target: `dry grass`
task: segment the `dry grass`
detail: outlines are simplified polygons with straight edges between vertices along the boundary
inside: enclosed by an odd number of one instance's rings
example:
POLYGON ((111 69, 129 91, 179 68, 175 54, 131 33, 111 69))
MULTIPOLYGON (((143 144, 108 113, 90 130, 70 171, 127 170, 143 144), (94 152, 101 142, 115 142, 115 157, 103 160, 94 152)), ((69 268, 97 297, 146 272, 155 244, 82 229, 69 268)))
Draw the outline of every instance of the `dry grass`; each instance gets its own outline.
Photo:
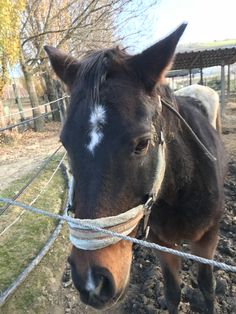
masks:
MULTIPOLYGON (((53 229, 54 229, 57 222, 43 216, 39 216, 28 212, 25 212, 16 224, 14 225, 1 236, 0 249, 0 291, 4 290, 8 287, 43 246, 53 229)), ((39 198, 35 203, 34 206, 52 212, 59 212, 63 204, 66 191, 66 183, 61 169, 56 174, 44 193, 39 198)), ((57 156, 41 174, 30 187, 19 199, 22 202, 28 204, 35 198, 49 178, 56 167, 61 157, 62 156, 57 156)), ((21 209, 11 206, 0 218, 0 232, 16 218, 22 211, 21 209)), ((31 174, 14 182, 9 188, 1 192, 1 195, 10 198, 21 188, 32 174, 31 174)), ((1 207, 4 204, 0 203, 1 207)))
MULTIPOLYGON (((69 253, 70 245, 68 238, 66 225, 64 225, 62 231, 49 251, 40 263, 30 274, 16 291, 0 309, 0 313, 7 314, 24 314, 28 313, 33 314, 44 314, 48 313, 53 314, 64 314, 64 304, 63 289, 61 286, 61 278, 64 268, 66 259, 69 253)), ((78 313, 84 313, 84 311, 78 311, 78 313)))
POLYGON ((0 142, 2 154, 9 151, 9 150, 24 149, 28 146, 31 146, 35 141, 39 142, 48 138, 57 137, 59 141, 59 133, 61 126, 59 122, 51 122, 45 124, 45 130, 42 132, 36 132, 30 129, 24 132, 18 132, 16 128, 11 130, 10 132, 10 130, 0 133, 0 142))

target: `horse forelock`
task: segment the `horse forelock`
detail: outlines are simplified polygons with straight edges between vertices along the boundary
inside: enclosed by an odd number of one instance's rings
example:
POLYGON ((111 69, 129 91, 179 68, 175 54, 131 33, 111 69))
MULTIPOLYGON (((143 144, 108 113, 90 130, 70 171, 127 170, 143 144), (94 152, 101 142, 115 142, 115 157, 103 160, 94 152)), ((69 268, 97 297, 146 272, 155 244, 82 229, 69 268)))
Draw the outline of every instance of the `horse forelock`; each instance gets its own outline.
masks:
POLYGON ((106 78, 110 71, 116 67, 122 64, 129 55, 122 49, 117 47, 112 49, 107 49, 96 51, 90 52, 82 58, 78 75, 78 79, 80 83, 86 90, 87 94, 90 99, 90 104, 98 104, 100 101, 100 90, 101 86, 106 80, 106 78))

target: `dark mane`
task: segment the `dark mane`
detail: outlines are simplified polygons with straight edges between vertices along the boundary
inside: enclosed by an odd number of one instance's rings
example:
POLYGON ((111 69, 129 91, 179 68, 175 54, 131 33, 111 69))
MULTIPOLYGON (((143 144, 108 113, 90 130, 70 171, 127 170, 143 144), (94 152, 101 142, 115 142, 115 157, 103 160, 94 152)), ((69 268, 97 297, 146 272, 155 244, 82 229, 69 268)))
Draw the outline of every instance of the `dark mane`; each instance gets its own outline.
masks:
MULTIPOLYGON (((113 72, 125 69, 135 80, 139 81, 138 74, 133 72, 125 63, 131 56, 126 50, 119 47, 114 47, 114 48, 98 50, 99 51, 90 51, 81 59, 80 64, 80 69, 78 75, 78 79, 80 83, 86 91, 89 98, 89 103, 94 104, 99 103, 100 90, 101 85, 105 82, 107 77, 113 72)), ((155 93, 163 98, 163 97, 170 102, 175 109, 177 109, 177 105, 173 93, 168 85, 157 85, 155 89, 155 93)), ((171 126, 172 117, 169 117, 168 119, 170 123, 170 130, 171 126)))

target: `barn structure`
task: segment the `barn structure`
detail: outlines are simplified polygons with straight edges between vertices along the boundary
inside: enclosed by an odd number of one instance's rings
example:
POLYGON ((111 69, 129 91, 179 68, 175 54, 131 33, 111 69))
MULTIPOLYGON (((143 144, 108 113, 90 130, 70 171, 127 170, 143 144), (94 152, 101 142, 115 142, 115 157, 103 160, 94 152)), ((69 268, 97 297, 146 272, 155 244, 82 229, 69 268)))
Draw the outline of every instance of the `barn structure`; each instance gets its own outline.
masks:
POLYGON ((192 83, 192 75, 194 70, 199 69, 200 73, 200 83, 203 84, 203 68, 207 68, 215 66, 221 66, 221 108, 223 113, 225 105, 225 92, 226 88, 225 75, 225 66, 229 67, 228 68, 227 81, 227 89, 229 94, 230 88, 230 65, 236 62, 236 46, 224 46, 226 47, 207 49, 202 49, 187 51, 182 51, 177 53, 175 59, 172 69, 176 71, 177 70, 188 70, 189 76, 190 86, 192 83))

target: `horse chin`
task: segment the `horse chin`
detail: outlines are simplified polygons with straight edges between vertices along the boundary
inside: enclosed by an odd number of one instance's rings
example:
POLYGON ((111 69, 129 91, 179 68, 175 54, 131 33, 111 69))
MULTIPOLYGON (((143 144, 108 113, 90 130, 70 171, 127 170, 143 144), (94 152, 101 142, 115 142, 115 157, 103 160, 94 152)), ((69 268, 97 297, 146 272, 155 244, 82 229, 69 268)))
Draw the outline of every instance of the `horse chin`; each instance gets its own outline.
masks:
POLYGON ((80 297, 80 300, 86 305, 96 309, 101 310, 107 309, 111 307, 112 307, 112 303, 107 303, 107 302, 105 303, 98 299, 95 299, 91 300, 86 297, 81 293, 79 293, 80 297))
POLYGON ((127 289, 128 291, 128 285, 126 285, 126 287, 118 294, 113 302, 113 305, 111 306, 114 306, 119 303, 122 302, 122 299, 123 301, 126 295, 127 289))
POLYGON ((80 293, 80 300, 85 304, 96 309, 101 310, 106 310, 110 309, 114 307, 124 299, 126 289, 123 289, 125 290, 121 292, 116 296, 109 301, 105 302, 102 301, 98 299, 92 300, 94 301, 89 300, 86 298, 80 293))
POLYGON ((113 297, 112 304, 108 307, 110 308, 115 306, 119 303, 123 301, 126 295, 127 289, 128 291, 129 281, 129 276, 127 276, 126 282, 122 290, 119 291, 114 298, 113 297))

